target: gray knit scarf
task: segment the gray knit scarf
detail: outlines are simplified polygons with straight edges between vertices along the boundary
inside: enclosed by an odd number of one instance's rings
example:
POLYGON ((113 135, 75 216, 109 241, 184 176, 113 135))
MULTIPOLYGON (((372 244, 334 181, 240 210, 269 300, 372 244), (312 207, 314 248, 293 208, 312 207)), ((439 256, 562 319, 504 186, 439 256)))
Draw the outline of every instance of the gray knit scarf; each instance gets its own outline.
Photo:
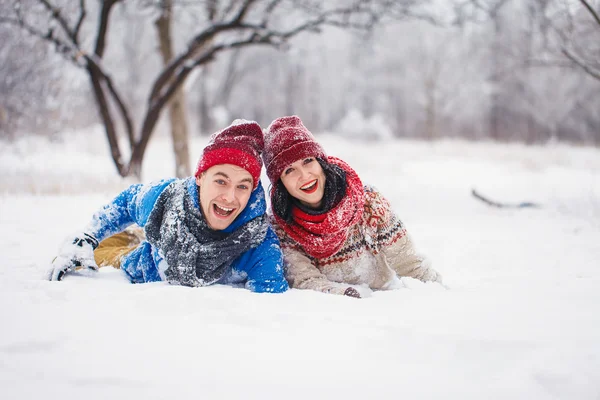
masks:
POLYGON ((218 281, 224 276, 233 261, 244 252, 259 245, 264 240, 268 227, 268 222, 265 214, 255 218, 230 233, 214 230, 209 227, 202 212, 194 203, 187 190, 188 180, 177 180, 169 185, 160 195, 150 215, 145 228, 146 236, 149 243, 158 248, 168 265, 165 274, 169 283, 195 287, 209 285, 218 281))

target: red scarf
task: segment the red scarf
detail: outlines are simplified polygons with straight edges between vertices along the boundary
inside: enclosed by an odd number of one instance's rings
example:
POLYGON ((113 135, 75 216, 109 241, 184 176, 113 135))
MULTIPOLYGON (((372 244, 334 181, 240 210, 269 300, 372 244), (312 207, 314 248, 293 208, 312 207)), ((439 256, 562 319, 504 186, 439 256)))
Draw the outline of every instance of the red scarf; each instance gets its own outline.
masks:
POLYGON ((362 216, 364 209, 364 195, 363 184, 354 170, 342 160, 334 157, 328 157, 327 162, 339 166, 346 172, 347 187, 345 196, 334 208, 323 214, 317 215, 311 215, 304 212, 297 207, 292 209, 293 222, 289 225, 274 212, 274 216, 277 222, 293 240, 297 242, 309 255, 315 258, 327 258, 338 252, 346 240, 349 232, 349 228, 358 223, 362 216))

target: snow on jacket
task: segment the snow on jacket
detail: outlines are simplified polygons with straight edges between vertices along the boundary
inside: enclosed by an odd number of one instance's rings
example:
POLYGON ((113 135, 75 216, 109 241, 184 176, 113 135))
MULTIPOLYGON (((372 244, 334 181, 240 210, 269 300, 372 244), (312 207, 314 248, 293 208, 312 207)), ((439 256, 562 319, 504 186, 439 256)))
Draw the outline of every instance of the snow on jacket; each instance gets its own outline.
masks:
MULTIPOLYGON (((168 179, 148 184, 134 184, 122 192, 110 203, 105 206, 95 214, 86 231, 100 241, 122 231, 130 225, 135 224, 144 227, 161 194, 175 179, 168 179)), ((258 247, 250 249, 234 260, 225 276, 217 283, 228 284, 240 284, 245 283, 245 287, 254 292, 285 292, 289 287, 284 277, 281 250, 278 239, 269 226, 265 239, 258 247)), ((121 259, 121 268, 133 283, 151 282, 165 280, 164 272, 168 267, 160 250, 144 240, 138 247, 121 259)), ((244 224, 266 212, 266 203, 261 183, 253 191, 245 208, 224 232, 232 232, 244 224)), ((198 189, 194 177, 186 178, 187 194, 200 210, 198 189)))
MULTIPOLYGON (((334 254, 326 257, 316 257, 312 255, 287 233, 281 219, 272 218, 272 223, 281 242, 286 268, 286 275, 291 287, 301 289, 310 289, 327 293, 343 294, 349 285, 366 285, 373 290, 383 290, 397 287, 398 277, 410 277, 425 281, 434 281, 441 282, 441 275, 431 268, 425 258, 417 254, 405 227, 392 210, 388 201, 374 188, 368 185, 363 186, 359 179, 347 179, 349 185, 360 185, 359 191, 363 193, 364 210, 358 222, 351 225, 347 228, 345 241, 334 254)), ((346 163, 339 163, 346 171, 355 174, 346 163)))

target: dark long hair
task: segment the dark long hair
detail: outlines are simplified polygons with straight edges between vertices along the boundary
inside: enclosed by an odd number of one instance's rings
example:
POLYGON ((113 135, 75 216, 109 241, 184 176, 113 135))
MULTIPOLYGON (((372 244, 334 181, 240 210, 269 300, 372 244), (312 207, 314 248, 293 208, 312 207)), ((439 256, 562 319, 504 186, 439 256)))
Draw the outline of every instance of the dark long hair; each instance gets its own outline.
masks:
POLYGON ((306 213, 316 215, 328 212, 339 203, 346 193, 347 184, 346 179, 346 172, 339 166, 332 164, 321 158, 315 158, 323 169, 326 180, 324 190, 323 202, 319 209, 315 209, 305 206, 288 192, 280 178, 274 186, 272 198, 272 208, 274 213, 279 217, 288 223, 292 223, 292 210, 295 205, 306 213))

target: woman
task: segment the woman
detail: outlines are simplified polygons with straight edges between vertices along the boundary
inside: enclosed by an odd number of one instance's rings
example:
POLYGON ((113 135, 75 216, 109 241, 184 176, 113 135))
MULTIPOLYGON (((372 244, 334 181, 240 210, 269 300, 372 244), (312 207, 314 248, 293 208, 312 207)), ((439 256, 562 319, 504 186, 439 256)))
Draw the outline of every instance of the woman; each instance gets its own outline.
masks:
POLYGON ((292 288, 308 289, 360 298, 359 288, 366 286, 377 291, 401 287, 398 277, 406 276, 426 281, 441 282, 441 275, 427 265, 423 257, 416 254, 412 243, 402 223, 393 212, 388 201, 373 187, 363 184, 354 170, 342 160, 328 156, 296 115, 275 119, 267 129, 263 158, 269 178, 272 184, 271 199, 273 214, 273 224, 281 242, 287 269, 286 276, 292 288))

